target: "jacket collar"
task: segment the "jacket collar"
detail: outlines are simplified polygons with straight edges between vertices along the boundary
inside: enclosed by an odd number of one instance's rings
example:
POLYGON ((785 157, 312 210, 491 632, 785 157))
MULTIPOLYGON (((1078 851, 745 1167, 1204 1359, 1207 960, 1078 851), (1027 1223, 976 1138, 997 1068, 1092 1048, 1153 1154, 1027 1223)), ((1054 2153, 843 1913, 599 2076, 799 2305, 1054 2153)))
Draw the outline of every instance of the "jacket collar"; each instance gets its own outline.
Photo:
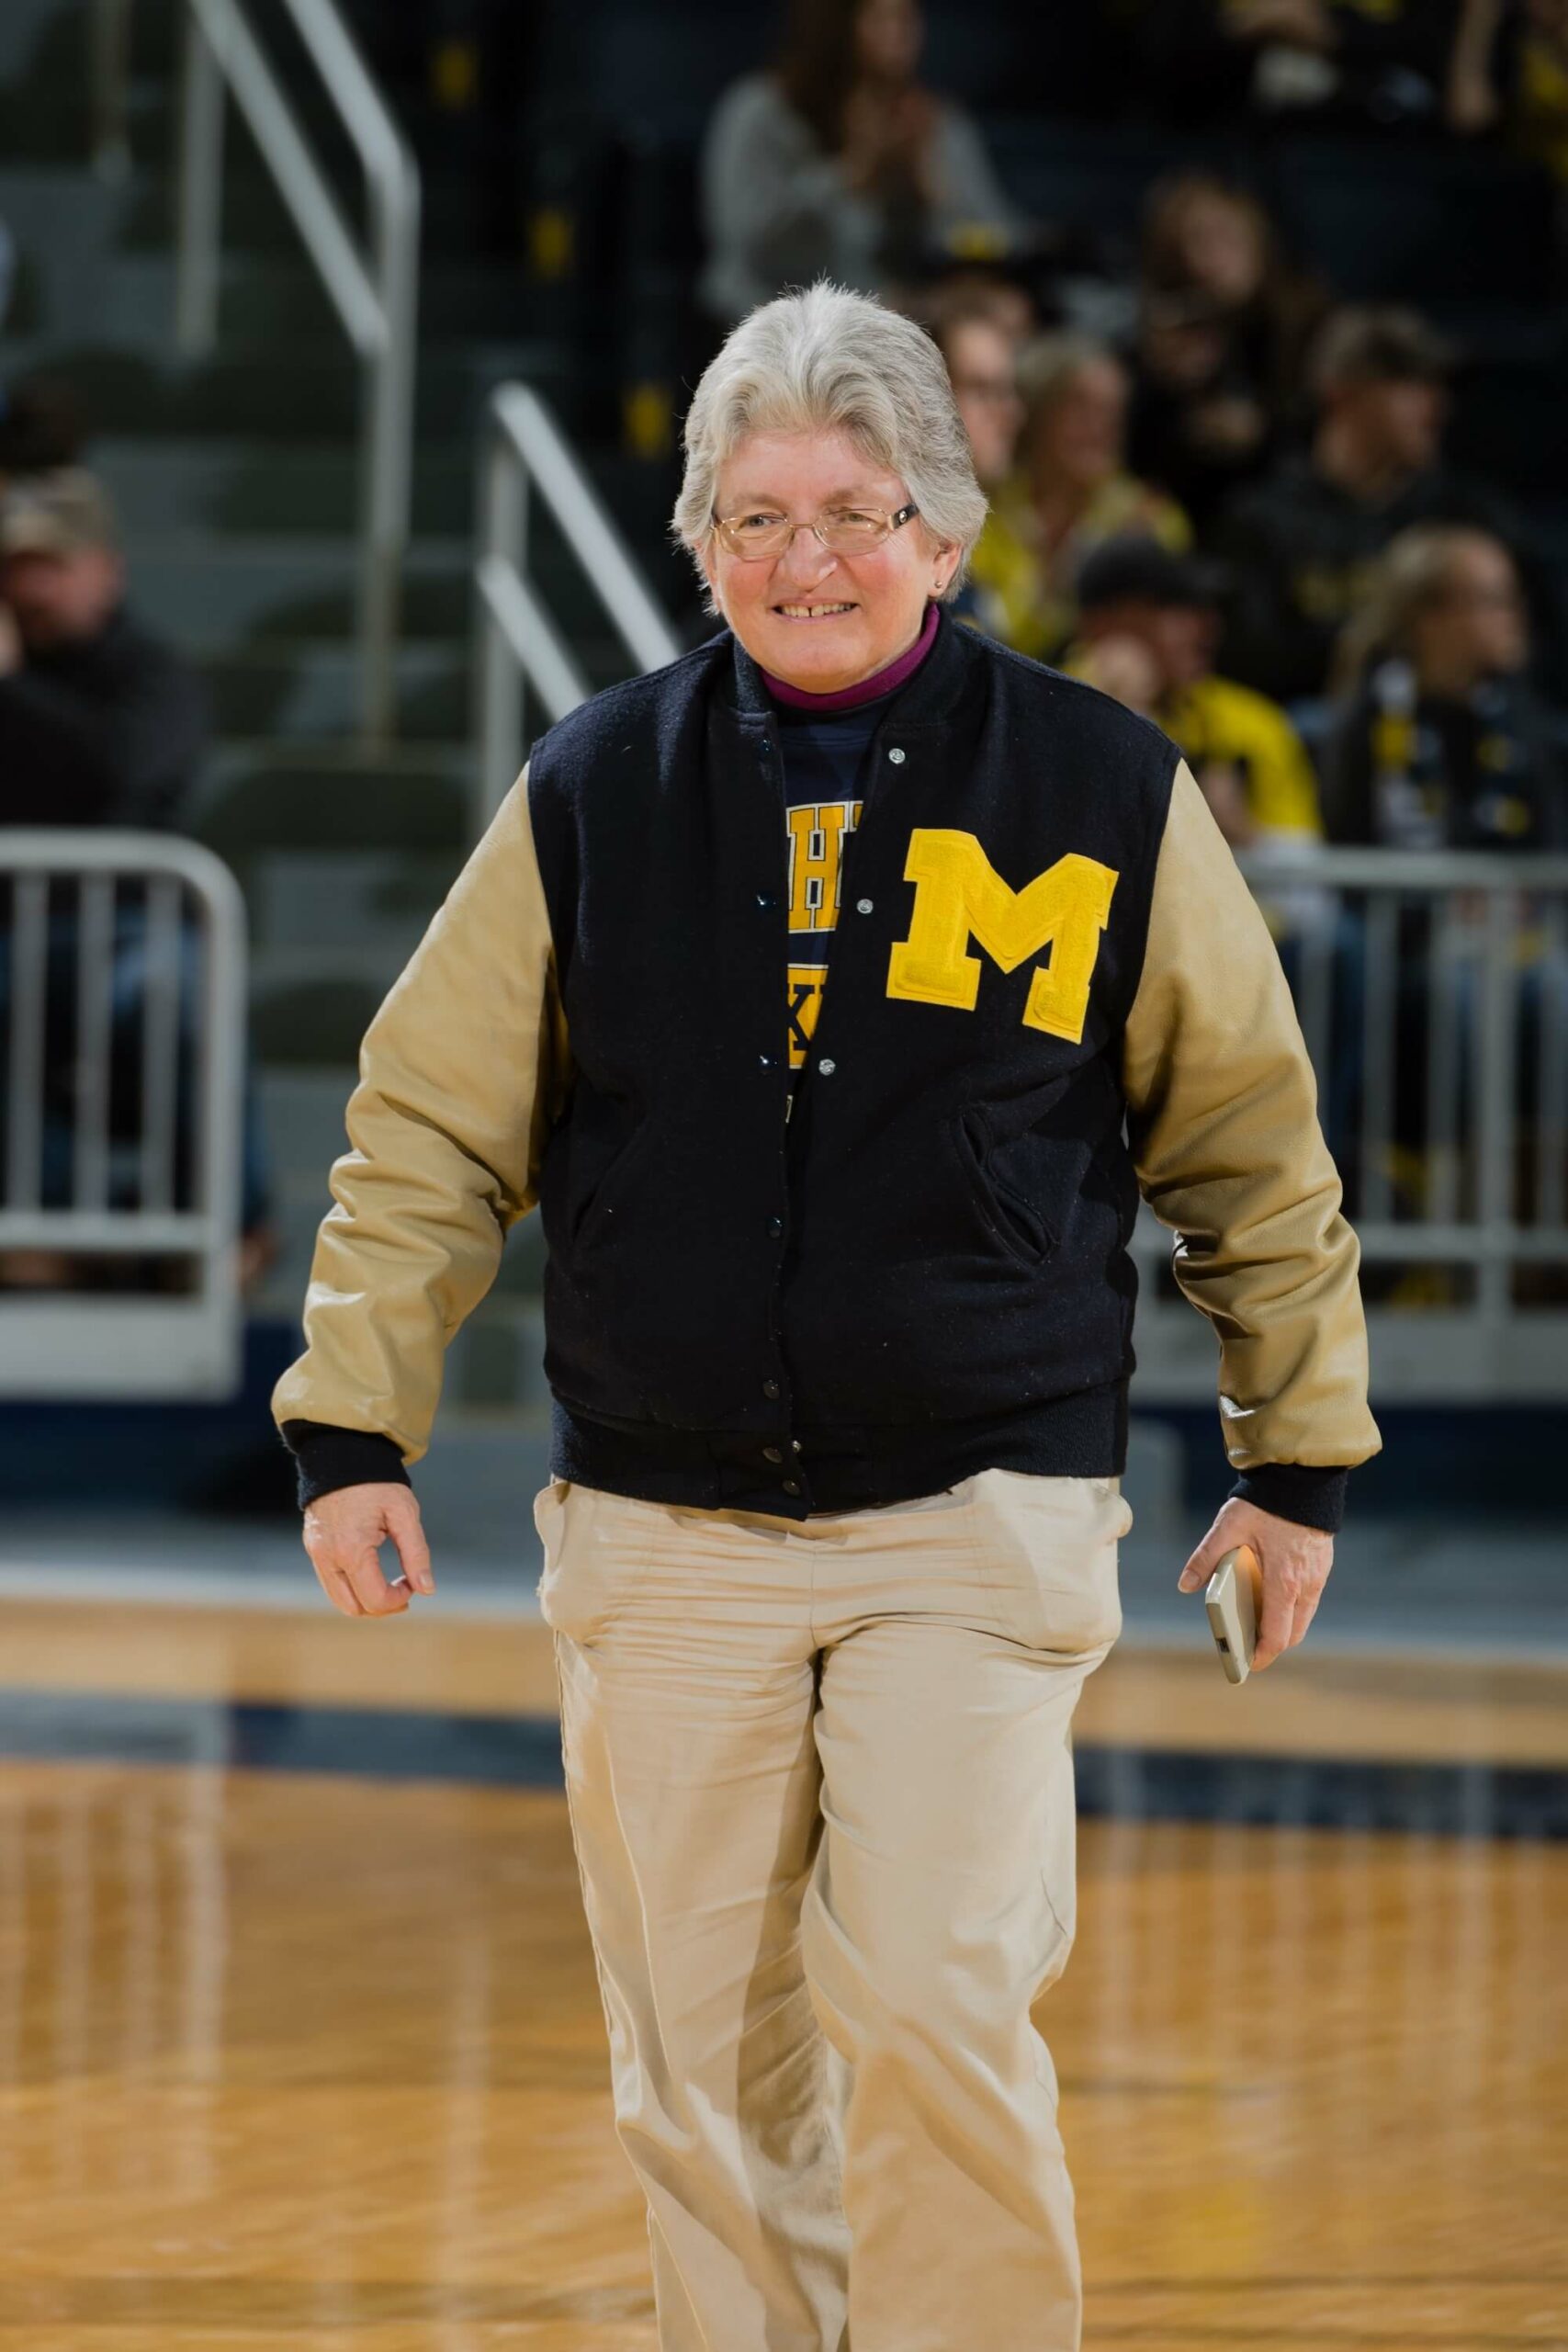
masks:
MULTIPOLYGON (((939 622, 936 639, 921 665, 897 693, 890 706, 898 730, 951 723, 965 689, 973 685, 985 655, 982 644, 966 627, 953 621, 946 606, 938 606, 939 622)), ((719 692, 745 722, 759 723, 776 715, 761 669, 728 628, 713 640, 716 650, 728 640, 734 657, 729 664, 718 663, 719 692)))

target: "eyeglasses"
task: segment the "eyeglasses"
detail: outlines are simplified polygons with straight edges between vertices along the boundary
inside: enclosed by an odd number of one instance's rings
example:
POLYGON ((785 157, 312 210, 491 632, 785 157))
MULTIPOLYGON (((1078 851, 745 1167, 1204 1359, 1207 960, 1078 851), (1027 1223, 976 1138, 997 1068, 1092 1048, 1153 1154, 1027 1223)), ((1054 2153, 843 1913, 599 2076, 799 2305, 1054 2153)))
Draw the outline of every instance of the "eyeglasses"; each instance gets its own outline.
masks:
POLYGON ((840 555, 857 555, 870 552, 919 512, 912 502, 893 513, 867 508, 838 508, 827 510, 810 523, 795 524, 772 511, 763 510, 721 518, 715 513, 711 518, 716 537, 727 552, 744 560, 777 559, 792 547, 796 530, 813 530, 825 550, 840 555))

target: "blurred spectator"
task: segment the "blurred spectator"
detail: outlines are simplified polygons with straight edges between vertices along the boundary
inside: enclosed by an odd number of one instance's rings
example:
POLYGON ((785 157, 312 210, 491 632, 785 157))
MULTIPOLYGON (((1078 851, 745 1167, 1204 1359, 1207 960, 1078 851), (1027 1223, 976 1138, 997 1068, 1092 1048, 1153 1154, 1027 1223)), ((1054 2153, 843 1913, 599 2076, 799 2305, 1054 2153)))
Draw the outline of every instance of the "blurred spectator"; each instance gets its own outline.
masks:
POLYGON ((1321 695, 1337 636, 1362 599, 1379 553, 1398 532, 1417 521, 1471 522, 1506 539, 1516 536, 1504 503, 1487 490, 1456 477, 1439 461, 1451 354, 1416 314, 1403 309, 1344 309, 1330 317, 1314 347, 1310 377, 1318 417, 1309 451, 1285 460, 1269 479, 1241 494, 1226 514, 1220 542, 1236 572, 1236 600, 1225 649, 1226 666, 1240 678, 1281 701, 1321 695))
POLYGON ((94 476, 69 469, 15 482, 0 505, 0 820, 14 823, 95 823, 179 829, 188 810, 206 742, 205 700, 198 681, 182 660, 136 622, 126 609, 124 565, 109 501, 94 476))
POLYGON ((1505 22, 1517 15, 1512 0, 1462 0, 1448 72, 1445 111, 1450 128, 1465 136, 1490 131, 1501 119, 1503 108, 1499 87, 1500 49, 1505 22))
POLYGON ((1460 0, 1458 26, 1449 61, 1444 112, 1450 129, 1464 136, 1476 136, 1501 128, 1511 133, 1511 142, 1561 176, 1568 176, 1568 0, 1460 0))
POLYGON ((1035 294, 1026 280, 1029 275, 1000 264, 971 264, 943 269, 909 300, 909 311, 927 327, 945 351, 949 323, 976 315, 987 319, 1006 338, 1014 355, 1040 331, 1042 320, 1035 294))
POLYGON ((1277 449, 1299 386, 1304 346, 1325 307, 1322 291, 1287 266, 1265 209, 1253 194, 1209 171, 1187 171, 1156 184, 1145 207, 1140 274, 1136 386, 1130 442, 1134 464, 1179 499, 1201 532, 1224 497, 1262 472, 1277 449))
POLYGON ((1157 105, 1186 121, 1234 115, 1248 107, 1267 113, 1304 111, 1385 123, 1438 121, 1447 113, 1467 20, 1486 0, 1143 0, 1140 43, 1145 79, 1157 105))
POLYGON ((1324 835, 1315 779, 1304 745, 1284 711, 1265 697, 1215 673, 1225 577, 1213 563, 1200 557, 1177 555, 1148 537, 1130 534, 1108 541, 1087 560, 1079 578, 1080 629, 1063 666, 1113 694, 1129 639, 1151 664, 1156 691, 1145 708, 1181 747, 1227 840, 1238 849, 1261 842, 1317 842, 1324 835))
MULTIPOLYGON (((1481 530, 1429 525, 1404 531, 1385 551, 1365 606, 1345 637, 1338 673, 1350 696, 1326 763, 1325 811, 1335 842, 1404 852, 1568 849, 1568 790, 1561 733, 1524 677, 1529 639, 1523 588, 1506 547, 1481 530)), ((1430 1141, 1447 1103, 1449 1131, 1462 1134, 1470 1125, 1483 1043, 1486 976, 1494 953, 1484 896, 1459 891, 1447 899, 1440 930, 1425 910, 1408 902, 1399 910, 1392 978, 1383 975, 1394 1042, 1384 1163, 1399 1206, 1416 1215, 1427 1205, 1435 1163, 1430 1141), (1448 1056, 1448 1081, 1433 1079, 1430 1054, 1435 1022, 1461 1045, 1448 1056)), ((1562 1036, 1568 1015, 1568 959, 1528 892, 1514 897, 1516 1182, 1534 1169, 1543 1035, 1562 1036)), ((1362 942, 1347 975, 1347 1065, 1358 1062, 1371 976, 1362 942)), ((1519 1193, 1517 1213, 1529 1215, 1527 1192, 1519 1193)))
POLYGON ((1480 529, 1429 525, 1402 533, 1385 551, 1366 604, 1345 634, 1337 673, 1348 701, 1327 763, 1327 814, 1334 841, 1405 849, 1461 848, 1546 849, 1568 847, 1568 797, 1561 730, 1525 677, 1529 647, 1527 608, 1517 569, 1506 546, 1480 529))
POLYGON ((4 326, 9 311, 15 286, 17 255, 14 240, 6 220, 0 217, 0 327, 4 326))
POLYGON ((1128 472, 1124 452, 1130 385, 1125 368, 1108 347, 1081 334, 1066 333, 1040 337, 1021 355, 1018 378, 1026 410, 1019 469, 998 490, 972 564, 976 619, 988 633, 1034 658, 1052 659, 1070 639, 1077 619, 1077 583, 1080 568, 1096 546, 1122 532, 1141 532, 1179 551, 1191 544, 1191 527, 1177 503, 1128 472))
POLYGON ((1457 64, 1450 111, 1458 127, 1481 132, 1502 126, 1516 151, 1543 165, 1560 181, 1568 181, 1568 0, 1471 0, 1482 17, 1457 64))
MULTIPOLYGON (((132 619, 124 605, 125 572, 108 498, 91 474, 73 468, 14 482, 0 504, 0 826, 86 825, 181 831, 188 817, 206 741, 205 696, 186 662, 132 619)), ((51 907, 48 938, 43 1205, 61 1206, 70 1201, 74 1121, 73 1032, 78 932, 73 904, 51 907)), ((114 910, 110 967, 112 1143, 139 1134, 141 1035, 147 985, 148 935, 143 899, 119 893, 114 910)), ((277 1255, 254 1079, 245 1071, 240 1281, 248 1287, 277 1255)), ((189 1118, 202 967, 200 936, 187 924, 179 937, 179 1188, 188 1195, 193 1142, 189 1118)), ((107 1261, 73 1261, 66 1251, 0 1252, 0 1285, 34 1288, 114 1278, 107 1261)), ((0 915, 0 1034, 8 1023, 9 956, 0 915)))
POLYGON ((976 477, 987 492, 1000 486, 1011 473, 1025 414, 1018 382, 1017 345, 1008 330, 1005 315, 986 291, 966 289, 953 294, 937 307, 930 329, 943 356, 960 414, 968 435, 976 477))
MULTIPOLYGON (((1265 849, 1274 861, 1305 862, 1324 840, 1315 772, 1298 732, 1280 707, 1214 671, 1225 578, 1212 560, 1174 555, 1147 538, 1127 537, 1110 541, 1085 563, 1079 584, 1081 633, 1063 666, 1155 720, 1180 746, 1223 833, 1235 850, 1265 849)), ((1323 1118, 1332 1149, 1349 1147, 1354 1115, 1355 1041, 1348 1035, 1359 943, 1331 894, 1312 879, 1271 876, 1257 894, 1293 992, 1301 988, 1303 953, 1310 937, 1325 941, 1340 984, 1330 1038, 1329 1066, 1320 1075, 1323 1118)))
MULTIPOLYGON (((1017 343, 1009 331, 1009 322, 981 289, 963 288, 940 300, 927 324, 942 353, 969 443, 977 479, 988 494, 998 489, 1010 476, 1025 413, 1017 380, 1017 343)), ((972 576, 966 580, 952 607, 954 616, 986 629, 989 606, 986 590, 972 576)))
POLYGON ((788 283, 807 282, 823 274, 861 291, 891 295, 912 281, 934 246, 958 253, 1001 251, 1023 226, 995 176, 978 132, 964 111, 925 88, 916 78, 925 30, 916 0, 795 0, 784 50, 774 71, 747 76, 725 93, 708 126, 702 159, 702 204, 709 256, 699 289, 705 307, 717 318, 731 322, 788 283))

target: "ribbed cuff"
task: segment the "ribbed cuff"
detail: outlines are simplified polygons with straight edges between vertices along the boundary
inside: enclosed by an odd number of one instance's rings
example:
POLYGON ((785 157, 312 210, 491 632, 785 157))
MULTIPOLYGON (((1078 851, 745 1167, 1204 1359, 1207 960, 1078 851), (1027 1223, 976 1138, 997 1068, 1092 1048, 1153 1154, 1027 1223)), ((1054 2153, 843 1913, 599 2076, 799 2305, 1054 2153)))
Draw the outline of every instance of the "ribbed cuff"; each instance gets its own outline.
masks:
POLYGON ((399 1445, 387 1435, 293 1419, 281 1424, 281 1433, 297 1464, 297 1498, 301 1510, 323 1495, 355 1484, 395 1482, 412 1486, 399 1445))
POLYGON ((1240 1474, 1231 1494, 1268 1512, 1331 1533, 1339 1532, 1343 1520, 1349 1472, 1348 1467, 1326 1467, 1289 1464, 1257 1464, 1240 1474))

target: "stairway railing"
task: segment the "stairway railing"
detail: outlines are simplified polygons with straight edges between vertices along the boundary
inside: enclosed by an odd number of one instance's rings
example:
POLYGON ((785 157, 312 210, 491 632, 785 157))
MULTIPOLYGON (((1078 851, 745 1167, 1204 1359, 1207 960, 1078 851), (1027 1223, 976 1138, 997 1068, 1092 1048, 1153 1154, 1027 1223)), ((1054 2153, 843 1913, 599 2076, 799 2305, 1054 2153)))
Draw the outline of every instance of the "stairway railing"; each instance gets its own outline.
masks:
MULTIPOLYGON (((369 215, 367 245, 362 250, 287 92, 256 39, 241 0, 186 0, 186 42, 182 86, 175 333, 182 354, 209 356, 217 340, 221 253, 224 100, 231 91, 364 370, 365 438, 359 530, 358 634, 361 730, 369 740, 387 739, 395 731, 397 650, 402 571, 410 533, 417 329, 421 186, 418 166, 333 0, 283 0, 363 166, 369 215)), ((93 0, 95 153, 99 168, 112 174, 126 161, 130 0, 93 0)))
POLYGON ((525 684, 536 693, 552 724, 587 697, 591 687, 532 580, 529 560, 529 492, 536 490, 580 561, 630 660, 642 671, 673 661, 682 650, 581 462, 544 400, 530 387, 515 383, 498 388, 491 401, 481 460, 481 548, 475 572, 479 599, 479 795, 475 832, 482 831, 518 774, 523 737, 525 684))

